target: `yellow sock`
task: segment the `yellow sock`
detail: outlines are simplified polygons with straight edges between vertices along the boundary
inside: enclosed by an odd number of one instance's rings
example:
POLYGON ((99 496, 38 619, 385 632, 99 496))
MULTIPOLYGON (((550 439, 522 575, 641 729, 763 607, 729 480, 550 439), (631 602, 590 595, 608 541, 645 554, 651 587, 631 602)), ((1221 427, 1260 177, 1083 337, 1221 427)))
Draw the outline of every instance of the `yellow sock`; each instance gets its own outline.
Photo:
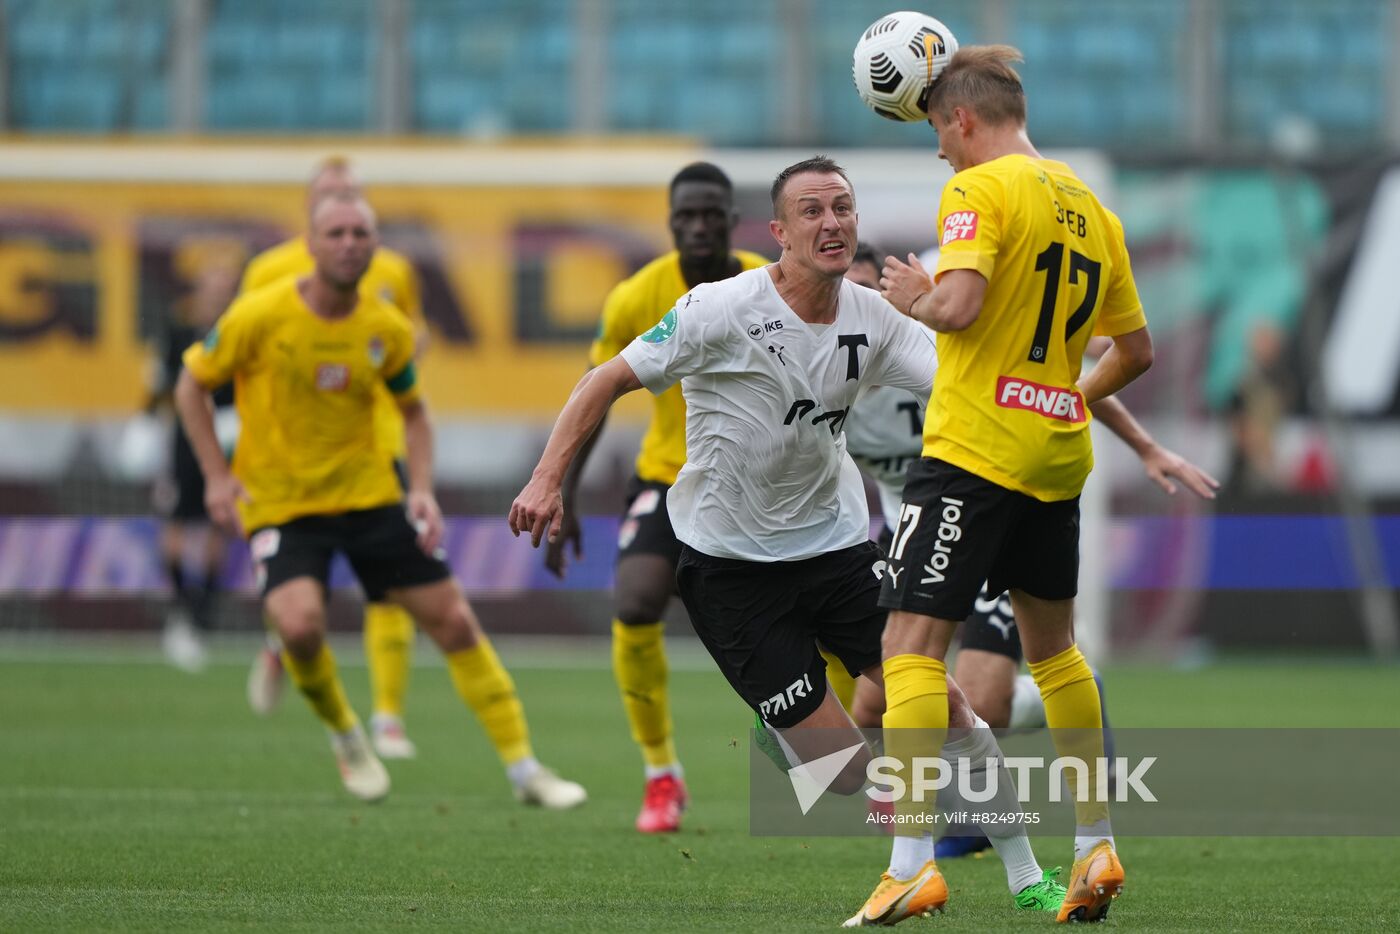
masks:
POLYGON ((1076 823, 1083 828, 1108 819, 1107 802, 1092 800, 1098 796, 1091 791, 1097 789, 1097 763, 1103 752, 1100 696, 1090 667, 1075 644, 1059 654, 1028 666, 1044 701, 1047 725, 1051 730, 1058 757, 1083 759, 1088 766, 1089 801, 1079 802, 1077 771, 1070 769, 1065 773, 1075 799, 1076 823))
POLYGON ((414 635, 414 624, 409 612, 394 604, 384 603, 371 603, 366 606, 364 617, 364 645, 371 687, 374 713, 401 717, 411 662, 411 654, 414 635))
MULTIPOLYGON (((935 803, 932 793, 926 792, 924 802, 912 801, 911 772, 907 765, 917 756, 935 757, 940 753, 949 723, 946 667, 943 661, 919 654, 905 654, 886 659, 883 665, 887 705, 883 719, 885 752, 906 764, 897 773, 906 781, 906 794, 896 805, 897 814, 913 814, 932 811, 935 803)), ((930 824, 896 824, 896 832, 903 836, 917 836, 930 828, 930 824)))
POLYGON ((527 723, 511 677, 501 663, 490 643, 483 637, 476 646, 448 654, 445 658, 454 687, 482 724, 503 763, 509 765, 532 755, 527 723))
POLYGON ((323 643, 317 655, 310 660, 302 661, 284 650, 282 654, 283 664, 290 678, 310 704, 317 717, 334 731, 343 733, 355 727, 357 719, 347 700, 342 683, 338 676, 335 659, 330 647, 323 643))
POLYGON ((826 650, 822 650, 821 654, 826 662, 826 675, 832 689, 846 711, 850 712, 856 685, 854 677, 850 675, 845 666, 837 657, 826 650))
POLYGON ((613 619, 613 669, 634 740, 641 746, 645 765, 657 768, 675 765, 678 759, 673 740, 668 688, 668 668, 663 639, 664 622, 631 626, 613 619))

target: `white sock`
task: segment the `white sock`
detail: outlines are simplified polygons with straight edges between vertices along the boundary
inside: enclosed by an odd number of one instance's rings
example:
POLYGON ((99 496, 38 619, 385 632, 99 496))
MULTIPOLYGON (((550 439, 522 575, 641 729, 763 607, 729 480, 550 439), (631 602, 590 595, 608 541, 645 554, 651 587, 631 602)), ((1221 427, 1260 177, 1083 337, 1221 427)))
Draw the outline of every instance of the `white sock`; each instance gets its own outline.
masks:
POLYGON ((934 841, 931 833, 926 832, 916 836, 894 836, 890 863, 888 871, 895 879, 906 881, 912 878, 921 870, 925 863, 934 858, 934 841))
POLYGON ((1074 851, 1076 860, 1085 858, 1093 848, 1106 839, 1112 847, 1114 843, 1109 819, 1105 819, 1088 826, 1080 825, 1076 826, 1074 851))
POLYGON ((527 756, 506 766, 506 774, 513 786, 518 788, 523 787, 526 782, 542 769, 542 765, 532 756, 527 756))
POLYGON ((1022 674, 1015 677, 1011 706, 1009 728, 1019 730, 1033 730, 1046 728, 1046 719, 1043 701, 1039 689, 1030 675, 1022 674))
MULTIPOLYGON (((1042 881, 1043 873, 1034 856, 1024 825, 1016 823, 978 826, 988 837, 1004 866, 1010 891, 1014 895, 1030 885, 1042 881)), ((1000 762, 1004 757, 988 724, 979 717, 974 717, 974 728, 962 735, 963 731, 950 731, 950 738, 943 747, 943 758, 954 764, 961 758, 966 758, 974 771, 985 771, 985 760, 994 757, 1000 762)), ((997 772, 997 794, 987 802, 969 806, 970 810, 982 810, 993 813, 1019 813, 1021 808, 1016 796, 1014 781, 1008 770, 1002 765, 997 772)), ((985 787, 985 783, 973 780, 968 783, 974 789, 985 787)))
POLYGON ((658 766, 644 765, 645 777, 648 781, 666 775, 670 775, 678 779, 683 779, 683 768, 679 762, 674 762, 664 766, 658 766))

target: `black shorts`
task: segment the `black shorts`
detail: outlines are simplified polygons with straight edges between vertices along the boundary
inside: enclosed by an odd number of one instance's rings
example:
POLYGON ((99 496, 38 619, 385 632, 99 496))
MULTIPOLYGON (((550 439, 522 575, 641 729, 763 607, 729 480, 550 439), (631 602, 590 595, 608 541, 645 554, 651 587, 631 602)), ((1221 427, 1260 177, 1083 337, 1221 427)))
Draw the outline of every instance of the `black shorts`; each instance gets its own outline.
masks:
POLYGON ((1008 593, 1004 591, 995 598, 989 597, 989 591, 985 584, 974 600, 974 610, 959 627, 958 635, 961 648, 979 650, 1004 655, 1019 666, 1023 656, 1020 639, 1008 593))
POLYGON ((970 615, 984 583, 989 594, 1017 588, 1044 600, 1065 600, 1076 596, 1078 576, 1079 498, 1046 503, 1003 487, 940 460, 924 458, 910 466, 880 597, 881 606, 949 620, 962 620, 970 615))
MULTIPOLYGON (((971 614, 963 621, 957 632, 961 648, 971 648, 1004 655, 1018 665, 1024 656, 1008 593, 1004 591, 995 599, 991 599, 985 582, 975 599, 971 614)), ((882 555, 887 555, 893 538, 893 531, 887 526, 883 526, 877 542, 882 555)))
POLYGON ((676 566, 680 558, 682 545, 675 536, 666 504, 669 485, 653 481, 645 481, 634 475, 628 483, 626 509, 620 523, 618 535, 618 560, 635 555, 656 555, 666 558, 672 567, 676 566))
POLYGON ((208 522, 204 501, 205 483, 199 464, 186 435, 177 425, 173 437, 170 475, 158 487, 156 495, 158 510, 165 518, 178 522, 208 522))
POLYGON ((338 551, 346 555, 370 602, 383 602, 388 590, 434 583, 452 576, 450 569, 441 557, 426 554, 418 546, 415 532, 401 504, 331 515, 305 516, 280 525, 260 528, 249 537, 250 551, 256 566, 259 586, 264 596, 277 586, 295 578, 309 576, 328 586, 332 556, 338 551))
POLYGON ((734 689, 769 725, 781 728, 795 725, 818 709, 826 694, 825 664, 817 644, 838 657, 852 675, 880 663, 885 614, 877 605, 880 584, 872 569, 880 554, 874 543, 866 543, 800 561, 765 563, 713 557, 684 546, 678 565, 677 585, 696 632, 734 689))

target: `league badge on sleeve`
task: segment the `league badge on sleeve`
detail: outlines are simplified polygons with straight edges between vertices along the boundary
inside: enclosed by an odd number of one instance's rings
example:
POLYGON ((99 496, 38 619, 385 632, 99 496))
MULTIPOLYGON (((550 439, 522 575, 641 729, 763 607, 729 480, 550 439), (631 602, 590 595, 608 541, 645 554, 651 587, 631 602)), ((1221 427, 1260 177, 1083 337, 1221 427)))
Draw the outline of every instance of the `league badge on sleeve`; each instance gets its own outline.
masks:
POLYGON ((641 335, 640 339, 644 342, 657 344, 667 341, 675 332, 677 319, 674 307, 658 322, 650 329, 641 335))
POLYGON ((385 358, 385 345, 383 340, 380 336, 376 335, 370 338, 368 345, 368 356, 372 366, 377 369, 382 366, 385 358))

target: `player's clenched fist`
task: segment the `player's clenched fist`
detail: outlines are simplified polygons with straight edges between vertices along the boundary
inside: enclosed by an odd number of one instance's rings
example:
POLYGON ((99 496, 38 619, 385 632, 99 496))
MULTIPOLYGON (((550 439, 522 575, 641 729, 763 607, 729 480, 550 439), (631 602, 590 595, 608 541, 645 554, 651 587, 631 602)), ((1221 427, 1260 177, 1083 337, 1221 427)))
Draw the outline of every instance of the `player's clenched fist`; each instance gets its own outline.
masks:
POLYGON ((907 264, 892 256, 886 258, 880 281, 881 295, 902 314, 913 316, 913 305, 931 289, 930 277, 915 254, 909 253, 907 264))
POLYGON ((558 536, 563 509, 563 503, 559 485, 536 478, 531 480, 512 504, 509 516, 511 530, 517 537, 523 532, 530 532, 532 546, 537 547, 547 531, 551 542, 558 536))

